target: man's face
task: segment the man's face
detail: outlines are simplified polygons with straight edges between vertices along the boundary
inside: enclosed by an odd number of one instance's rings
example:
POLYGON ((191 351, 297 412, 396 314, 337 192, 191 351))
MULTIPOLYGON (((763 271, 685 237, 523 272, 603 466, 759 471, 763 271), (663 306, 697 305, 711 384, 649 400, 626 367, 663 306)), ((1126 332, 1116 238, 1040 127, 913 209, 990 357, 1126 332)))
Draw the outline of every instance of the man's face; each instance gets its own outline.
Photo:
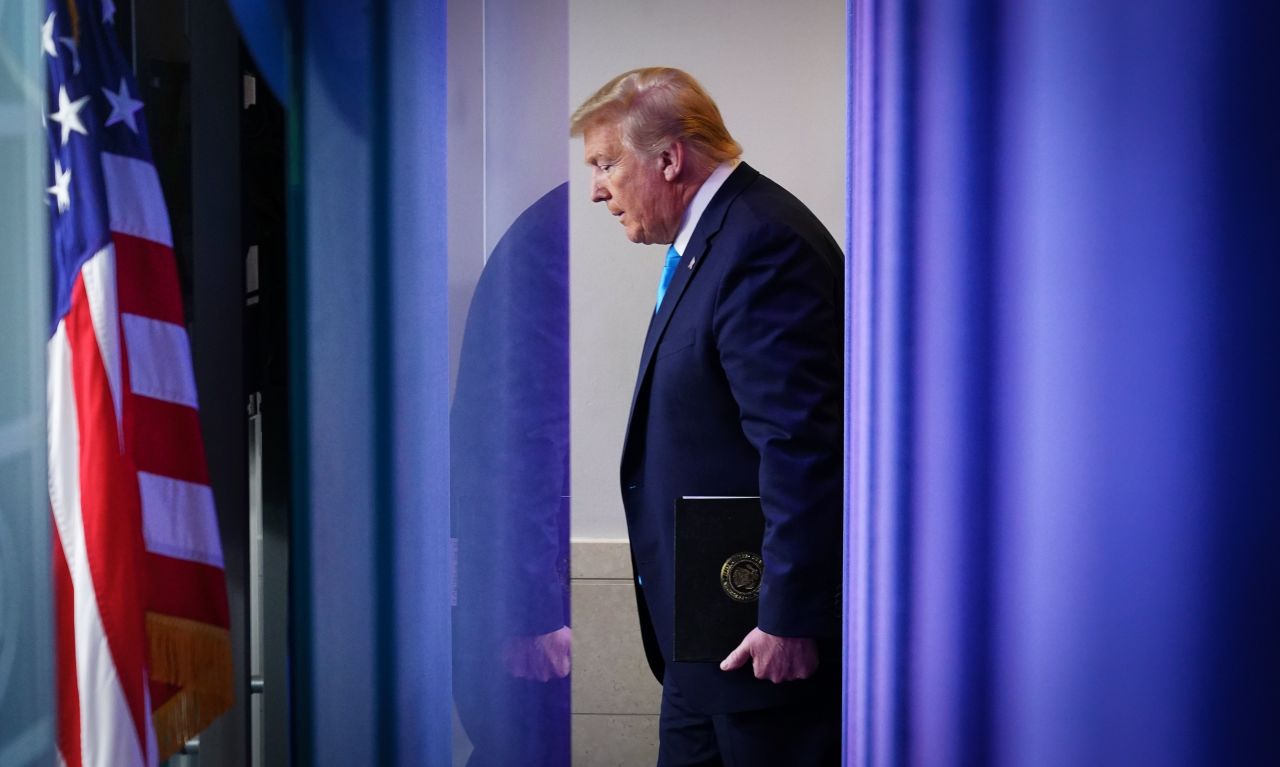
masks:
POLYGON ((636 153, 622 143, 619 126, 605 122, 588 128, 584 131, 585 159, 591 170, 590 196, 593 202, 604 202, 611 213, 619 219, 631 242, 648 244, 673 242, 683 214, 678 193, 664 174, 670 160, 662 155, 651 158, 636 153))

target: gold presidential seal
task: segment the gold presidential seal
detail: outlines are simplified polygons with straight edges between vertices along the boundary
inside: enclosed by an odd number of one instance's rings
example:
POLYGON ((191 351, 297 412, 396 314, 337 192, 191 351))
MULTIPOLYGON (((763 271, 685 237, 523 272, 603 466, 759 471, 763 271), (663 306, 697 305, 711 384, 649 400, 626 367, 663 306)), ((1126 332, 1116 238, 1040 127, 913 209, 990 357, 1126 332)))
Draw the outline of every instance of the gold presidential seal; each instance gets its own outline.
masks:
POLYGON ((732 599, 739 602, 752 602, 758 599, 764 564, 760 556, 751 552, 739 552, 726 559, 721 568, 720 579, 722 589, 732 599))

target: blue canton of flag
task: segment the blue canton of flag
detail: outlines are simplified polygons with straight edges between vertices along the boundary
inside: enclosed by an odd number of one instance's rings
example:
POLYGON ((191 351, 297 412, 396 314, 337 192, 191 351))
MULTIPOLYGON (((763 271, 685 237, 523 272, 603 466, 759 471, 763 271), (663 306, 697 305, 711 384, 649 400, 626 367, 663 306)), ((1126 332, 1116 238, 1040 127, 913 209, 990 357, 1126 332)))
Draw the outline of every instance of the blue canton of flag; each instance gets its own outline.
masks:
POLYGON ((76 13, 76 4, 46 0, 46 18, 41 29, 43 53, 47 64, 47 113, 45 124, 50 150, 48 200, 50 212, 53 293, 51 330, 69 308, 72 286, 82 264, 111 242, 107 189, 103 179, 102 154, 152 163, 145 122, 141 118, 142 105, 131 69, 114 37, 113 21, 115 10, 112 0, 79 4, 88 10, 76 13))

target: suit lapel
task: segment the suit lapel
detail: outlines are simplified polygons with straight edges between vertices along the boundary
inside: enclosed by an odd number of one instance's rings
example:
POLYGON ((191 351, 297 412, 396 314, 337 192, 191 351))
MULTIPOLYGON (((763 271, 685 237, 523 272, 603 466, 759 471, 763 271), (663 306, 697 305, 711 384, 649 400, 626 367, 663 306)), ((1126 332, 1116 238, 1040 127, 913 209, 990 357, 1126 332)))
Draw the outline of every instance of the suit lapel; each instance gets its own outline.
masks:
POLYGON ((685 252, 681 256, 678 266, 659 309, 651 320, 645 340, 628 420, 628 432, 626 440, 630 439, 630 423, 635 414, 636 405, 653 359, 654 352, 687 287, 710 254, 712 241, 721 228, 728 210, 732 203, 760 173, 742 161, 717 192, 699 220, 685 252))

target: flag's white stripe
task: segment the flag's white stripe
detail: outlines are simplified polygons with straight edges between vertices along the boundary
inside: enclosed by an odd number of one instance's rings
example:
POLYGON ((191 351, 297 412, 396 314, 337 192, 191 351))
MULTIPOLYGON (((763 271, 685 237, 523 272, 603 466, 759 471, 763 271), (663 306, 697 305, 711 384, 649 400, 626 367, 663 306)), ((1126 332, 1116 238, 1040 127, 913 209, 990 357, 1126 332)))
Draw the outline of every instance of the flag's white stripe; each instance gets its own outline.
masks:
POLYGON ((144 535, 147 548, 151 552, 177 558, 199 562, 222 568, 223 562, 213 494, 209 485, 197 484, 140 471, 138 476, 142 507, 144 535))
POLYGON ((84 264, 81 271, 100 355, 105 367, 115 414, 119 442, 123 446, 122 427, 122 386, 120 338, 118 308, 116 257, 113 245, 109 245, 84 264))
MULTIPOLYGON (((131 713, 106 639, 87 557, 82 514, 79 469, 79 438, 70 349, 63 320, 49 343, 48 396, 49 418, 49 476, 51 505, 71 577, 74 595, 75 649, 80 718, 83 767, 126 767, 143 764, 143 755, 131 713)), ((146 727, 152 727, 148 716, 146 727)))
POLYGON ((131 390, 136 394, 196 408, 198 404, 187 332, 183 326, 126 313, 122 317, 130 371, 131 390))
POLYGON ((102 152, 101 159, 109 209, 109 225, 112 230, 166 245, 172 247, 171 229, 157 172, 151 163, 129 157, 102 152))

